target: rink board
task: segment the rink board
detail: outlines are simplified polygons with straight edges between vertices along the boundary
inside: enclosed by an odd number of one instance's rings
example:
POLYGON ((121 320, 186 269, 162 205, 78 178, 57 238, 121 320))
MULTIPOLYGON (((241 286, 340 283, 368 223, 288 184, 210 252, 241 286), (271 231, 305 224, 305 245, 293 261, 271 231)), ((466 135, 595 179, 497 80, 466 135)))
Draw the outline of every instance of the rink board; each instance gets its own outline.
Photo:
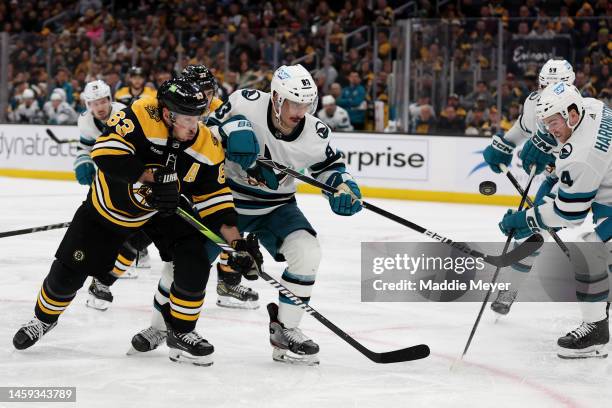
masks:
MULTIPOLYGON (((359 182, 365 197, 387 198, 411 200, 506 205, 518 203, 518 196, 503 175, 494 174, 485 164, 481 154, 489 142, 489 138, 446 136, 394 135, 381 133, 358 133, 348 132, 334 134, 332 143, 345 154, 349 169, 359 182), (497 185, 497 193, 493 196, 482 196, 478 191, 479 184, 485 180, 493 180, 497 185)), ((47 136, 46 129, 50 129, 61 139, 78 139, 79 133, 75 126, 13 125, 0 125, 0 175, 7 176, 47 179, 74 180, 73 165, 77 144, 57 144, 47 136)), ((527 175, 520 169, 516 156, 513 162, 514 173, 521 184, 526 184, 527 175)), ((317 193, 318 189, 305 185, 299 185, 298 192, 317 193)), ((539 176, 534 182, 531 191, 536 191, 543 177, 539 176)))

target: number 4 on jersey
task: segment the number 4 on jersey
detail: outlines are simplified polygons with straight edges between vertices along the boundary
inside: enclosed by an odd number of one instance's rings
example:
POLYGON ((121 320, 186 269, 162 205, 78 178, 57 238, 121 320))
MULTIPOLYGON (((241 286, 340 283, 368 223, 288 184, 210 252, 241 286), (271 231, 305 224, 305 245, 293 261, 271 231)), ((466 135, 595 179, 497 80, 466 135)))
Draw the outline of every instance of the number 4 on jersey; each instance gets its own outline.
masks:
POLYGON ((563 171, 560 178, 561 182, 569 187, 571 187, 572 186, 574 182, 571 178, 569 172, 570 171, 563 171))

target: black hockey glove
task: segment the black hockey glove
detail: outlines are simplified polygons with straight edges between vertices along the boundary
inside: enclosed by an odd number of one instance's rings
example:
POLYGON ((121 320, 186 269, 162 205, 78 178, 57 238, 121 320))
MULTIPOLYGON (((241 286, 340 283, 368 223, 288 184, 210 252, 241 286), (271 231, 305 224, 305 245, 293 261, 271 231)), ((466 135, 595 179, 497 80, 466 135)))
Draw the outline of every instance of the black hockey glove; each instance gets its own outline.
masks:
POLYGON ((151 192, 147 200, 150 206, 158 210, 161 216, 168 216, 176 212, 179 202, 179 192, 178 177, 176 171, 163 167, 156 170, 154 174, 154 183, 150 184, 151 192))
POLYGON ((247 280, 256 280, 258 277, 258 271, 263 263, 263 257, 259 249, 259 244, 256 234, 250 233, 246 239, 239 239, 231 242, 231 247, 235 249, 235 252, 231 253, 226 264, 234 270, 241 273, 247 280))

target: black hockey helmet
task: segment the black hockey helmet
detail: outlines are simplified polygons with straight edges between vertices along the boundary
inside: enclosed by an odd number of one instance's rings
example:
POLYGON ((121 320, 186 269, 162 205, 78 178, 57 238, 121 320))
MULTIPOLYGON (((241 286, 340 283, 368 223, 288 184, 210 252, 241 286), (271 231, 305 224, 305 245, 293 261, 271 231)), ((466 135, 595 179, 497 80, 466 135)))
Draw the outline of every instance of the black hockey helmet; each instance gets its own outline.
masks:
POLYGON ((216 79, 210 70, 206 66, 202 65, 187 65, 181 73, 181 77, 182 76, 194 82, 204 90, 208 90, 212 89, 216 94, 218 85, 216 79))
POLYGON ((144 73, 142 67, 136 66, 132 66, 129 70, 129 75, 132 76, 139 76, 144 77, 144 73))
POLYGON ((185 78, 180 77, 168 80, 161 85, 157 93, 157 97, 161 107, 165 107, 174 113, 192 116, 199 116, 203 115, 208 107, 208 101, 205 95, 199 87, 191 81, 185 78))

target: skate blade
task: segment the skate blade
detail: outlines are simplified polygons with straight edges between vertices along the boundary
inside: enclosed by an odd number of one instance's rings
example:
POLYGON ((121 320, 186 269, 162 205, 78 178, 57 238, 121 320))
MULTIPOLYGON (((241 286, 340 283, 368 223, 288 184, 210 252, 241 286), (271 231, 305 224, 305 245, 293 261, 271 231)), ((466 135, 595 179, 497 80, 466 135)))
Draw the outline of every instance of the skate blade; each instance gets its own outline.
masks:
POLYGON ((111 302, 104 300, 99 299, 90 294, 90 297, 88 298, 86 302, 86 306, 93 309, 101 311, 106 311, 110 306, 111 302))
POLYGON ((151 269, 151 264, 149 263, 145 263, 141 264, 138 264, 133 266, 133 268, 138 269, 151 269))
POLYGON ((560 348, 557 354, 559 358, 564 359, 575 359, 598 358, 607 358, 608 352, 604 345, 595 345, 582 349, 568 349, 560 348))
POLYGON ((139 355, 140 354, 144 354, 147 352, 142 352, 136 349, 132 346, 130 346, 130 348, 126 353, 127 356, 139 355))
POLYGON ((134 267, 127 270, 127 271, 117 277, 119 279, 137 279, 138 277, 138 272, 134 267))
POLYGON ((316 366, 320 364, 318 354, 308 355, 297 355, 287 350, 273 348, 273 360, 277 362, 288 364, 308 366, 316 366))
POLYGON ((192 364, 192 365, 208 367, 213 365, 212 354, 204 356, 195 356, 185 352, 181 350, 173 349, 169 349, 169 359, 174 362, 181 363, 192 364))
POLYGON ((231 297, 225 296, 218 296, 216 304, 220 307, 239 309, 254 310, 258 309, 260 306, 258 301, 241 301, 237 299, 231 297))

